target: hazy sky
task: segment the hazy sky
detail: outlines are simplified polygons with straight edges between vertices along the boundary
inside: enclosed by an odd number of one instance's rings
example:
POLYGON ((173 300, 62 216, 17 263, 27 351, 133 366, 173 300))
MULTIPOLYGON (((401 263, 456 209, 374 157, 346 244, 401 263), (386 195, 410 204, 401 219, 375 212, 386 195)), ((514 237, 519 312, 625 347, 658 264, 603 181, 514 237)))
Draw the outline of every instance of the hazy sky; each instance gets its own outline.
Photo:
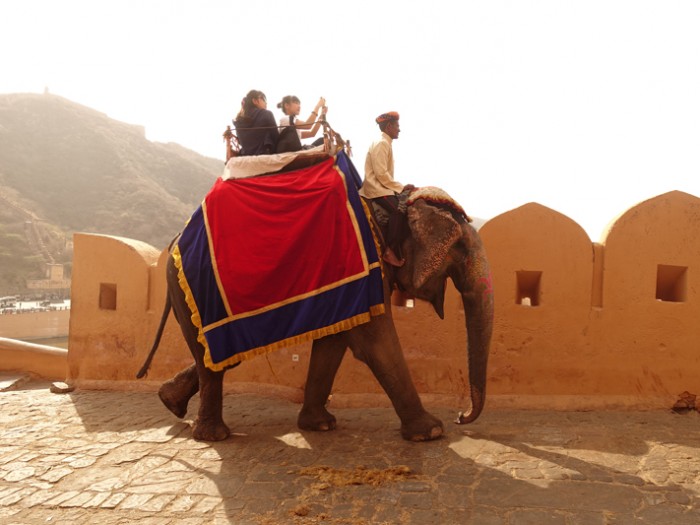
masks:
POLYGON ((572 218, 597 242, 609 221, 635 204, 674 189, 700 195, 700 2, 667 0, 545 1, 330 1, 136 0, 0 0, 0 93, 51 92, 100 111, 118 120, 145 126, 148 139, 178 143, 211 157, 224 158, 221 134, 239 108, 241 98, 250 88, 264 91, 277 118, 276 102, 289 93, 300 96, 304 118, 321 94, 328 99, 330 124, 354 145, 354 162, 362 174, 367 146, 379 134, 373 118, 386 110, 400 111, 402 134, 394 144, 397 179, 404 183, 441 186, 472 215, 488 219, 529 202, 537 202, 572 218))

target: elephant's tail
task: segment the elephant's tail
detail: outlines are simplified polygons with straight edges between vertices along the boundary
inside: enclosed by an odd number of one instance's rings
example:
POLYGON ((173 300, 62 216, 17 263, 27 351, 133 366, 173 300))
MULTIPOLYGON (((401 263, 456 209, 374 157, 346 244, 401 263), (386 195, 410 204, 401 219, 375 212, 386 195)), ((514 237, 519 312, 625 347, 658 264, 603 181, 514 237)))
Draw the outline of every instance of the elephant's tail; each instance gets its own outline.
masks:
POLYGON ((158 329, 155 338, 153 345, 143 365, 136 376, 137 380, 143 378, 147 373, 160 342, 168 316, 172 307, 171 299, 169 294, 167 294, 164 309, 158 329))

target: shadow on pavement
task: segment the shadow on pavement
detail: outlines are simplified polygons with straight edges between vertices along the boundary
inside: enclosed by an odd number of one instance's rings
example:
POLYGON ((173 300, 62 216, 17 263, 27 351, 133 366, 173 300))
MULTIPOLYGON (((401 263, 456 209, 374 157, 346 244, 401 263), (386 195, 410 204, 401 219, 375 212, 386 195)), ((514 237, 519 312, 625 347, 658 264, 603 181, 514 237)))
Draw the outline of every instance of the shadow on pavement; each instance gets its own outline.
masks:
POLYGON ((219 443, 194 442, 189 425, 198 407, 199 397, 194 397, 184 422, 169 414, 155 393, 75 392, 70 396, 87 432, 138 432, 137 440, 162 440, 163 462, 176 463, 179 469, 198 474, 192 492, 219 494, 232 523, 275 523, 281 520, 330 520, 364 519, 368 523, 481 523, 485 519, 505 520, 509 514, 536 513, 528 519, 569 519, 587 517, 594 523, 604 515, 635 517, 635 523, 691 523, 688 509, 700 505, 696 492, 691 490, 697 465, 687 463, 700 449, 700 417, 662 412, 600 412, 486 411, 476 423, 468 426, 453 425, 453 409, 433 410, 446 423, 446 438, 426 443, 412 443, 401 440, 398 419, 392 409, 332 409, 338 418, 338 429, 328 433, 300 432, 295 425, 299 405, 252 395, 226 395, 223 414, 234 435, 219 443), (379 470, 406 464, 414 475, 408 479, 380 485, 331 485, 301 473, 302 468, 324 465, 344 473, 359 467, 379 470))

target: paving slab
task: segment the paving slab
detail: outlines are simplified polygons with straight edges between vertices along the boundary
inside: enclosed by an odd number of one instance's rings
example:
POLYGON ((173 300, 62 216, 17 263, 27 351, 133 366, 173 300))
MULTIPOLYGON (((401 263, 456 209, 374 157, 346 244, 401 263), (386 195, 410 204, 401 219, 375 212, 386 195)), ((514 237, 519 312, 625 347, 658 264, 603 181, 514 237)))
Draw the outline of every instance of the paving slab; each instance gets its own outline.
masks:
MULTIPOLYGON (((235 434, 221 443, 194 442, 191 435, 192 411, 182 421, 169 414, 154 393, 94 391, 51 392, 51 384, 32 380, 13 384, 11 389, 0 392, 0 522, 11 524, 51 523, 72 524, 260 524, 397 524, 552 525, 700 524, 700 413, 679 414, 669 411, 631 412, 566 412, 489 410, 488 405, 478 422, 468 426, 454 425, 455 408, 447 407, 431 410, 446 423, 446 437, 429 443, 412 443, 401 440, 398 420, 392 409, 331 409, 338 419, 338 429, 324 434, 297 430, 298 404, 257 395, 230 394, 225 397, 224 418, 235 434)), ((196 396, 190 410, 199 405, 196 396)))

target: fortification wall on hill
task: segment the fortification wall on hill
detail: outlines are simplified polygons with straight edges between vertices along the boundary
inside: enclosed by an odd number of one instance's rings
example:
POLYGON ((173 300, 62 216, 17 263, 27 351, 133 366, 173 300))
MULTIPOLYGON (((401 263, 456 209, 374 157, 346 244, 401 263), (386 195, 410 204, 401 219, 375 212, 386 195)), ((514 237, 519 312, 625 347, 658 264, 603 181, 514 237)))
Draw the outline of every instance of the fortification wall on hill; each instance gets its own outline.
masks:
MULTIPOLYGON (((488 373, 488 405, 501 407, 574 409, 670 407, 683 391, 700 393, 700 255, 700 198, 672 191, 636 205, 614 220, 601 243, 593 243, 582 228, 568 217, 533 202, 489 220, 480 230, 491 263, 495 292, 496 317, 488 373)), ((164 267, 168 255, 138 241, 76 233, 71 304, 68 380, 87 388, 153 389, 193 362, 172 315, 147 380, 137 381, 134 377, 149 350, 160 319, 165 297, 164 267)), ((445 320, 441 321, 427 303, 417 301, 413 308, 394 307, 394 318, 416 385, 427 404, 466 405, 467 377, 465 321, 460 296, 451 285, 445 299, 445 320)), ((309 355, 309 344, 281 350, 252 360, 227 373, 226 388, 230 391, 254 391, 301 400, 309 355)), ((347 355, 339 372, 333 392, 333 404, 349 406, 388 405, 388 400, 367 368, 347 355)))

